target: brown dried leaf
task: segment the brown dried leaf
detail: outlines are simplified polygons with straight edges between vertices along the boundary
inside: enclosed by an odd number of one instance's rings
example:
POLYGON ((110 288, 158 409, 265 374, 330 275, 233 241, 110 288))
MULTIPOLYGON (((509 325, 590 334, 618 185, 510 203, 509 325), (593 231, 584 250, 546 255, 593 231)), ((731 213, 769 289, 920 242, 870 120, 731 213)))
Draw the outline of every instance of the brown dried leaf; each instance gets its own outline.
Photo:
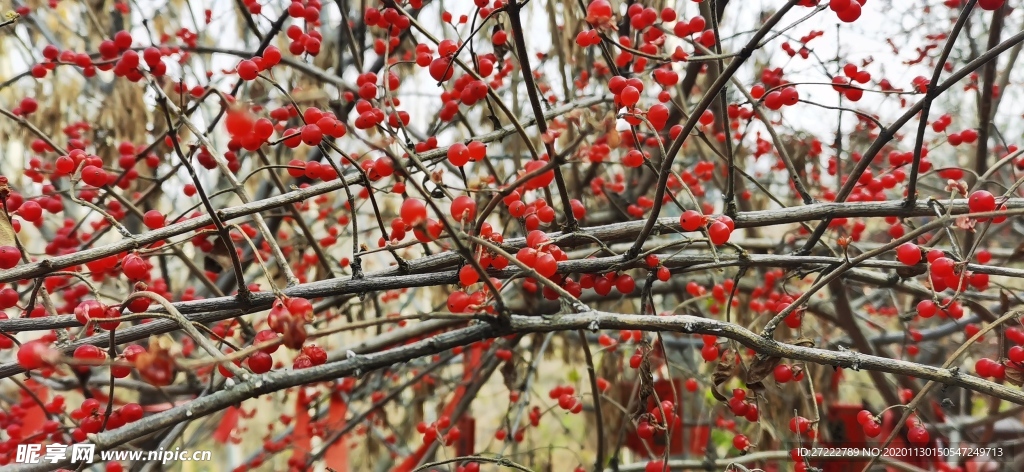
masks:
POLYGON ((719 387, 729 381, 736 374, 737 364, 737 353, 731 349, 727 349, 722 355, 718 363, 712 376, 713 385, 712 392, 713 396, 720 401, 725 402, 729 399, 719 391, 719 387))
POLYGON ((16 235, 5 211, 0 211, 0 246, 7 246, 16 247, 16 235))
POLYGON ((616 120, 613 116, 606 119, 604 124, 606 132, 607 140, 607 144, 614 149, 621 144, 621 136, 616 127, 616 120))
POLYGON ((1012 367, 1005 369, 1005 378, 1007 382, 1020 387, 1024 386, 1024 371, 1017 369, 1012 367))
POLYGON ((229 251, 233 250, 226 245, 223 240, 218 234, 213 237, 213 246, 211 250, 204 259, 204 270, 219 274, 225 271, 233 271, 233 262, 229 251))
POLYGON ((639 380, 640 382, 638 412, 643 412, 647 403, 648 397, 654 393, 653 382, 653 377, 650 360, 646 355, 642 361, 639 370, 639 380))
POLYGON ((756 357, 747 369, 745 382, 748 386, 759 383, 770 374, 771 374, 777 365, 781 362, 781 358, 777 357, 768 357, 764 358, 756 357))
POLYGON ((514 361, 510 360, 506 362, 503 362, 500 370, 503 378, 503 382, 506 388, 510 391, 514 391, 518 389, 517 381, 518 377, 514 361))
POLYGON ((815 342, 809 338, 803 337, 795 340, 789 343, 790 344, 795 346, 812 348, 815 347, 815 342))

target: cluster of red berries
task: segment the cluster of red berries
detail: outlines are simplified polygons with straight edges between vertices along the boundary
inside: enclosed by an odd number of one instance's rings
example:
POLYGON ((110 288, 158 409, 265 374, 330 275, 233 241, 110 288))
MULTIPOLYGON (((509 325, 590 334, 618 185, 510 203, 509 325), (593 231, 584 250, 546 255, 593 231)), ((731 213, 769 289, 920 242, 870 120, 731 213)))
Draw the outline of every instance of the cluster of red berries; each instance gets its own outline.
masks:
POLYGON ((247 81, 255 80, 260 72, 266 71, 281 62, 282 56, 281 52, 276 46, 269 46, 263 51, 262 55, 240 61, 236 68, 236 71, 241 79, 247 81))
MULTIPOLYGON (((80 408, 70 411, 69 416, 79 422, 79 427, 72 431, 72 438, 77 442, 84 441, 87 434, 94 434, 104 430, 104 413, 105 407, 98 399, 90 398, 83 401, 80 408)), ((112 430, 141 419, 145 413, 138 403, 129 403, 111 412, 110 416, 106 418, 106 430, 112 430)))
POLYGON ((547 234, 540 230, 532 230, 527 235, 526 240, 527 246, 519 250, 515 255, 517 260, 526 266, 534 269, 541 277, 552 279, 558 271, 558 262, 568 260, 568 255, 558 246, 552 243, 547 234))
POLYGON ((910 443, 917 446, 927 445, 930 439, 930 434, 918 417, 911 417, 906 422, 908 427, 907 438, 910 443))
POLYGON ((311 367, 321 365, 327 362, 327 352, 322 348, 315 345, 306 345, 301 347, 301 352, 293 361, 293 369, 302 369, 311 367))
POLYGON ((552 399, 556 399, 560 408, 573 414, 577 414, 581 412, 583 408, 583 404, 577 396, 574 388, 569 385, 560 385, 553 388, 549 391, 549 397, 552 399))
POLYGON ((306 0, 304 5, 302 1, 297 0, 291 2, 286 10, 291 18, 303 19, 308 23, 314 25, 319 25, 320 21, 320 11, 322 7, 320 0, 306 0))
POLYGON ((450 163, 457 167, 462 167, 471 161, 476 162, 480 161, 486 157, 486 145, 478 141, 471 141, 467 144, 461 143, 454 143, 448 148, 447 157, 450 163))
MULTIPOLYGON (((290 53, 297 56, 306 53, 312 56, 317 56, 320 52, 323 39, 322 34, 316 30, 304 31, 303 28, 297 25, 290 25, 286 31, 286 35, 291 41, 288 48, 290 53)), ((310 3, 318 1, 316 0, 309 0, 310 3)))
POLYGON ((973 129, 966 129, 956 133, 949 133, 947 136, 947 140, 949 144, 955 147, 964 144, 974 144, 978 138, 978 132, 973 129))
POLYGON ((794 367, 787 364, 778 364, 773 370, 773 377, 777 383, 782 384, 792 381, 801 382, 804 377, 804 370, 799 367, 794 367))
MULTIPOLYGON (((483 305, 486 299, 486 286, 479 291, 468 293, 462 290, 452 292, 448 297, 447 306, 452 313, 462 313, 483 305)), ((492 268, 496 270, 501 270, 507 267, 509 263, 508 259, 501 255, 495 254, 487 250, 481 250, 477 259, 481 267, 485 269, 492 268)), ((467 264, 460 268, 458 275, 460 284, 465 288, 480 281, 480 275, 472 266, 467 264)), ((503 236, 499 233, 495 232, 489 223, 484 223, 481 227, 480 237, 491 241, 497 244, 503 243, 503 236)), ((490 281, 500 288, 501 282, 493 277, 490 281)), ((453 217, 459 209, 455 207, 455 202, 453 202, 453 217)), ((463 209, 462 214, 469 210, 463 209)))
POLYGON ((830 0, 828 7, 837 14, 838 19, 846 23, 851 23, 857 20, 861 15, 862 11, 861 7, 866 3, 866 0, 830 0))
MULTIPOLYGON (((519 191, 514 191, 510 194, 502 199, 507 206, 508 211, 511 217, 522 219, 524 225, 527 231, 535 231, 542 225, 548 225, 555 221, 556 215, 555 209, 547 204, 547 201, 542 198, 538 198, 529 203, 522 201, 519 191)), ((579 219, 585 216, 585 209, 580 201, 573 199, 570 203, 575 217, 579 219)))
POLYGON ((720 351, 717 345, 717 336, 713 335, 702 335, 703 347, 702 345, 701 353, 702 359, 706 362, 712 362, 718 359, 720 354, 720 351))
POLYGON ((636 284, 635 280, 631 275, 613 271, 603 274, 582 274, 578 283, 580 289, 593 289, 595 293, 601 296, 608 296, 613 288, 621 294, 631 294, 635 290, 636 284))
POLYGON ((599 345, 607 349, 613 349, 620 343, 625 343, 633 341, 639 343, 643 341, 643 332, 640 330, 620 330, 618 340, 606 333, 599 334, 598 341, 599 345))
POLYGON ((714 217, 705 216, 694 210, 685 210, 680 217, 680 225, 683 230, 689 232, 696 231, 706 228, 710 240, 716 246, 724 244, 730 239, 732 233, 735 229, 735 223, 731 218, 725 215, 714 217))
POLYGON ((283 344, 287 347, 293 349, 301 348, 307 337, 305 325, 313 320, 313 307, 309 300, 302 298, 295 297, 276 300, 267 317, 267 323, 274 332, 283 335, 283 344))
POLYGON ((732 396, 728 402, 728 406, 733 414, 737 417, 742 417, 751 422, 757 422, 759 418, 759 411, 756 403, 748 400, 746 390, 737 388, 732 391, 732 396))
POLYGON ((91 321, 97 322, 100 327, 106 330, 111 330, 116 328, 121 323, 117 321, 111 321, 105 322, 101 320, 120 317, 121 313, 117 306, 106 306, 96 300, 84 300, 77 305, 74 309, 74 313, 76 320, 84 326, 91 321))
MULTIPOLYGON (((920 247, 913 243, 908 242, 897 247, 896 256, 899 261, 906 265, 916 265, 924 258, 928 263, 931 285, 936 292, 940 292, 950 288, 961 291, 967 288, 966 283, 982 291, 988 287, 989 275, 984 273, 976 273, 963 270, 965 265, 957 262, 951 258, 946 256, 943 251, 936 249, 929 250, 924 256, 920 247)), ((926 313, 921 316, 930 317, 931 315, 926 313)))
POLYGON ((575 39, 576 44, 584 48, 600 44, 602 40, 597 30, 593 29, 587 29, 578 33, 575 39))
MULTIPOLYGON (((9 464, 13 459, 8 453, 16 450, 18 444, 45 441, 47 436, 55 442, 66 442, 65 432, 61 428, 61 424, 55 420, 47 420, 43 422, 41 429, 42 434, 38 433, 27 436, 26 426, 25 422, 28 411, 39 406, 28 393, 22 393, 22 402, 12 402, 5 411, 0 411, 0 428, 7 433, 8 439, 0 442, 0 466, 9 464)), ((48 414, 55 415, 63 413, 65 409, 65 398, 60 395, 55 395, 50 402, 43 404, 43 408, 48 414)), ((84 436, 84 432, 79 434, 84 436)))
MULTIPOLYGON (((497 84, 490 84, 470 74, 464 74, 453 82, 451 90, 444 91, 441 98, 444 104, 438 117, 445 121, 450 121, 458 113, 460 103, 467 106, 472 106, 485 98, 489 92, 490 88, 497 84)), ((476 70, 479 76, 484 77, 490 76, 494 69, 494 60, 487 56, 478 57, 476 70)))
POLYGON ((432 443, 440 438, 442 443, 447 446, 453 444, 462 436, 458 426, 452 427, 450 417, 446 416, 441 416, 438 420, 428 424, 425 422, 419 422, 416 426, 417 431, 422 435, 423 443, 432 443))
POLYGON ((35 112, 38 108, 38 102, 34 98, 30 97, 24 97, 19 103, 16 107, 11 110, 12 114, 19 116, 28 116, 35 112))
MULTIPOLYGON (((697 33, 702 33, 705 31, 706 21, 702 16, 698 15, 691 18, 687 21, 677 21, 673 28, 673 33, 680 38, 685 38, 697 33)), ((713 37, 713 30, 712 32, 712 39, 713 37)))
POLYGON ((868 410, 861 410, 857 416, 857 420, 866 436, 870 438, 875 438, 881 433, 882 429, 879 418, 874 415, 868 410))
MULTIPOLYGON (((410 19, 397 10, 389 7, 382 10, 368 6, 364 13, 364 21, 366 25, 383 29, 388 30, 392 36, 396 36, 410 27, 410 19)), ((412 2, 414 8, 421 8, 414 4, 421 3, 417 0, 412 2)))
POLYGON ((681 425, 682 419, 676 415, 674 409, 675 405, 673 401, 669 400, 663 400, 660 404, 656 403, 650 405, 647 412, 642 416, 636 426, 636 432, 638 437, 645 441, 654 441, 656 436, 661 437, 672 427, 681 425))
POLYGON ((792 106, 798 103, 800 98, 799 93, 794 86, 788 86, 773 90, 767 92, 763 85, 757 84, 751 88, 750 93, 753 98, 758 100, 762 100, 765 106, 772 110, 779 110, 786 106, 792 106))

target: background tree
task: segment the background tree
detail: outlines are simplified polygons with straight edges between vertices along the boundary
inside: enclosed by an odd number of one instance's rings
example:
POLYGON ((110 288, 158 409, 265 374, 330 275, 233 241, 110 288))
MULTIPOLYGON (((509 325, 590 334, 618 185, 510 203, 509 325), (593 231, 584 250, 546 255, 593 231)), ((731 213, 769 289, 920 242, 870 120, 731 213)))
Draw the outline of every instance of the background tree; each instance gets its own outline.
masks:
MULTIPOLYGON (((310 470, 754 470, 1022 470, 1024 327, 1020 321, 1022 194, 1020 66, 1024 16, 1004 0, 665 1, 282 1, 15 2, 0 24, 0 284, 0 465, 43 471, 52 465, 13 465, 18 444, 93 442, 99 450, 210 449, 216 451, 214 469, 310 470), (801 453, 801 447, 903 447, 854 459, 801 453), (1001 447, 999 457, 971 458, 942 448, 1001 447)), ((71 469, 157 470, 158 462, 123 460, 103 464, 63 463, 71 469)))

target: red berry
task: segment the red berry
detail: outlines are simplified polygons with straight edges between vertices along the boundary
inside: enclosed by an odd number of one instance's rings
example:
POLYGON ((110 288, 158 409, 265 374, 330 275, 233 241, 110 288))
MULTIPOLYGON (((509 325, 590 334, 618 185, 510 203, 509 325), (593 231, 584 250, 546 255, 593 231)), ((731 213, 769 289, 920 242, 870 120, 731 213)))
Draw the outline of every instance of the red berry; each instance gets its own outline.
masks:
POLYGON ((922 253, 920 249, 917 245, 908 242, 901 245, 897 248, 897 259, 902 263, 906 265, 915 265, 921 261, 922 257, 922 253))
POLYGON ((471 302, 471 297, 463 291, 457 291, 450 294, 447 301, 447 308, 453 313, 460 313, 464 312, 471 302))
POLYGON ((789 365, 781 364, 776 366, 773 372, 774 377, 777 383, 785 383, 790 381, 793 377, 793 370, 789 365))
POLYGON ((414 198, 409 198, 404 200, 400 211, 400 216, 407 225, 412 226, 417 226, 420 224, 425 222, 427 218, 427 211, 425 202, 422 200, 414 198))
POLYGON ((746 451, 750 446, 750 440, 744 435, 740 434, 733 437, 733 446, 737 449, 741 451, 746 451))
POLYGON ((306 125, 301 128, 300 135, 302 142, 310 146, 319 145, 323 138, 323 134, 320 128, 316 125, 306 125))
POLYGON ((459 271, 459 276, 460 284, 465 287, 472 285, 479 281, 479 274, 473 266, 467 264, 462 267, 459 271))
POLYGON ((451 60, 445 57, 439 57, 432 61, 429 66, 429 73, 437 82, 443 82, 451 79, 454 73, 454 68, 450 66, 451 60))
POLYGON ((462 143, 456 143, 448 147, 447 156, 452 165, 457 167, 461 167, 467 164, 471 158, 468 146, 462 143))
POLYGON ((628 107, 634 106, 639 100, 640 95, 638 89, 632 85, 628 85, 624 87, 620 94, 620 100, 622 104, 628 107))
POLYGON ((451 214, 454 219, 459 222, 468 223, 473 221, 476 213, 476 202, 471 197, 463 195, 455 198, 452 202, 451 207, 451 214))
POLYGON ((253 60, 242 60, 237 67, 237 73, 242 80, 249 81, 255 80, 259 73, 259 68, 253 60))
POLYGON ((53 355, 53 350, 45 342, 38 340, 34 340, 22 344, 19 349, 17 355, 17 361, 19 365, 27 370, 36 369, 48 365, 49 357, 53 355))
POLYGON ((913 444, 919 445, 923 445, 928 443, 929 439, 929 433, 924 427, 918 426, 910 429, 907 436, 909 441, 913 444))
POLYGON ((149 266, 146 261, 136 254, 129 254, 122 260, 122 270, 129 279, 136 280, 143 280, 148 278, 149 274, 149 266))
POLYGON ((163 227, 165 223, 165 217, 162 213, 157 210, 149 210, 144 214, 143 221, 147 228, 154 230, 163 227))
POLYGON ((1006 0, 979 0, 978 5, 981 8, 988 11, 993 11, 998 9, 1002 7, 1006 0))
POLYGON ((618 277, 615 282, 615 286, 618 291, 623 294, 631 294, 635 288, 635 280, 630 275, 623 274, 618 277))
POLYGON ((1020 346, 1013 346, 1009 348, 1007 356, 1009 360, 1018 364, 1024 364, 1024 347, 1020 346))
POLYGON ((712 243, 717 246, 725 243, 730 239, 731 231, 727 225, 721 221, 715 221, 708 227, 708 233, 712 243))
POLYGON ((952 259, 945 257, 940 257, 932 261, 930 268, 931 271, 934 276, 943 278, 954 275, 955 263, 952 259))
POLYGON ((918 315, 924 318, 929 318, 933 316, 937 313, 938 308, 936 304, 931 300, 921 300, 917 305, 917 309, 918 315))
POLYGON ((996 206, 995 197, 990 192, 983 190, 979 190, 971 193, 968 199, 968 204, 969 210, 973 213, 984 212, 988 212, 996 210, 996 206))
POLYGON ((86 184, 95 187, 101 187, 107 184, 108 177, 104 169, 92 165, 88 165, 81 170, 81 179, 86 184))
POLYGON ((0 249, 0 269, 10 269, 18 265, 21 259, 21 253, 16 247, 10 246, 2 246, 0 249))
POLYGON ((684 231, 695 231, 704 225, 704 217, 699 212, 692 210, 686 210, 680 217, 680 225, 684 231))

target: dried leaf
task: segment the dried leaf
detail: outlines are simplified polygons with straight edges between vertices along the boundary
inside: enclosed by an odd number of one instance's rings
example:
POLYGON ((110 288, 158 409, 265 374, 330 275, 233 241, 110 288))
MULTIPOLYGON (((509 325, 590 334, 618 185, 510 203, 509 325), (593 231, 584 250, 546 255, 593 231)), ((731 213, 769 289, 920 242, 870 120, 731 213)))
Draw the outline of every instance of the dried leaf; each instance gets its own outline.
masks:
POLYGON ((745 382, 748 386, 759 383, 770 374, 774 371, 775 367, 781 362, 781 358, 777 357, 768 357, 764 358, 756 357, 747 370, 745 382))
POLYGON ((0 246, 16 246, 16 234, 6 214, 6 212, 0 211, 0 246))
POLYGON ((233 270, 233 263, 229 251, 233 250, 226 245, 220 236, 213 236, 213 247, 204 259, 204 270, 219 274, 225 271, 229 271, 233 270))
POLYGON ((728 349, 722 355, 716 367, 712 377, 713 384, 712 393, 714 397, 720 401, 725 402, 729 399, 719 391, 719 387, 729 381, 735 375, 737 367, 737 355, 734 350, 728 349))
POLYGON ((637 412, 642 413, 647 403, 647 399, 654 393, 653 382, 653 377, 650 360, 646 355, 642 361, 639 370, 639 380, 640 384, 639 395, 640 402, 638 404, 639 406, 637 412))
POLYGON ((815 342, 809 338, 803 337, 795 340, 789 343, 790 344, 795 346, 812 348, 815 347, 815 342))
POLYGON ((614 149, 621 144, 621 136, 616 127, 616 121, 613 115, 612 117, 607 117, 604 124, 607 138, 607 144, 614 149))
POLYGON ((1024 386, 1024 371, 1013 368, 1007 368, 1005 372, 1005 377, 1006 381, 1010 383, 1019 387, 1024 386))
POLYGON ((503 362, 500 371, 502 375, 505 387, 510 391, 515 391, 517 388, 517 381, 518 377, 514 361, 510 359, 509 361, 503 362))

